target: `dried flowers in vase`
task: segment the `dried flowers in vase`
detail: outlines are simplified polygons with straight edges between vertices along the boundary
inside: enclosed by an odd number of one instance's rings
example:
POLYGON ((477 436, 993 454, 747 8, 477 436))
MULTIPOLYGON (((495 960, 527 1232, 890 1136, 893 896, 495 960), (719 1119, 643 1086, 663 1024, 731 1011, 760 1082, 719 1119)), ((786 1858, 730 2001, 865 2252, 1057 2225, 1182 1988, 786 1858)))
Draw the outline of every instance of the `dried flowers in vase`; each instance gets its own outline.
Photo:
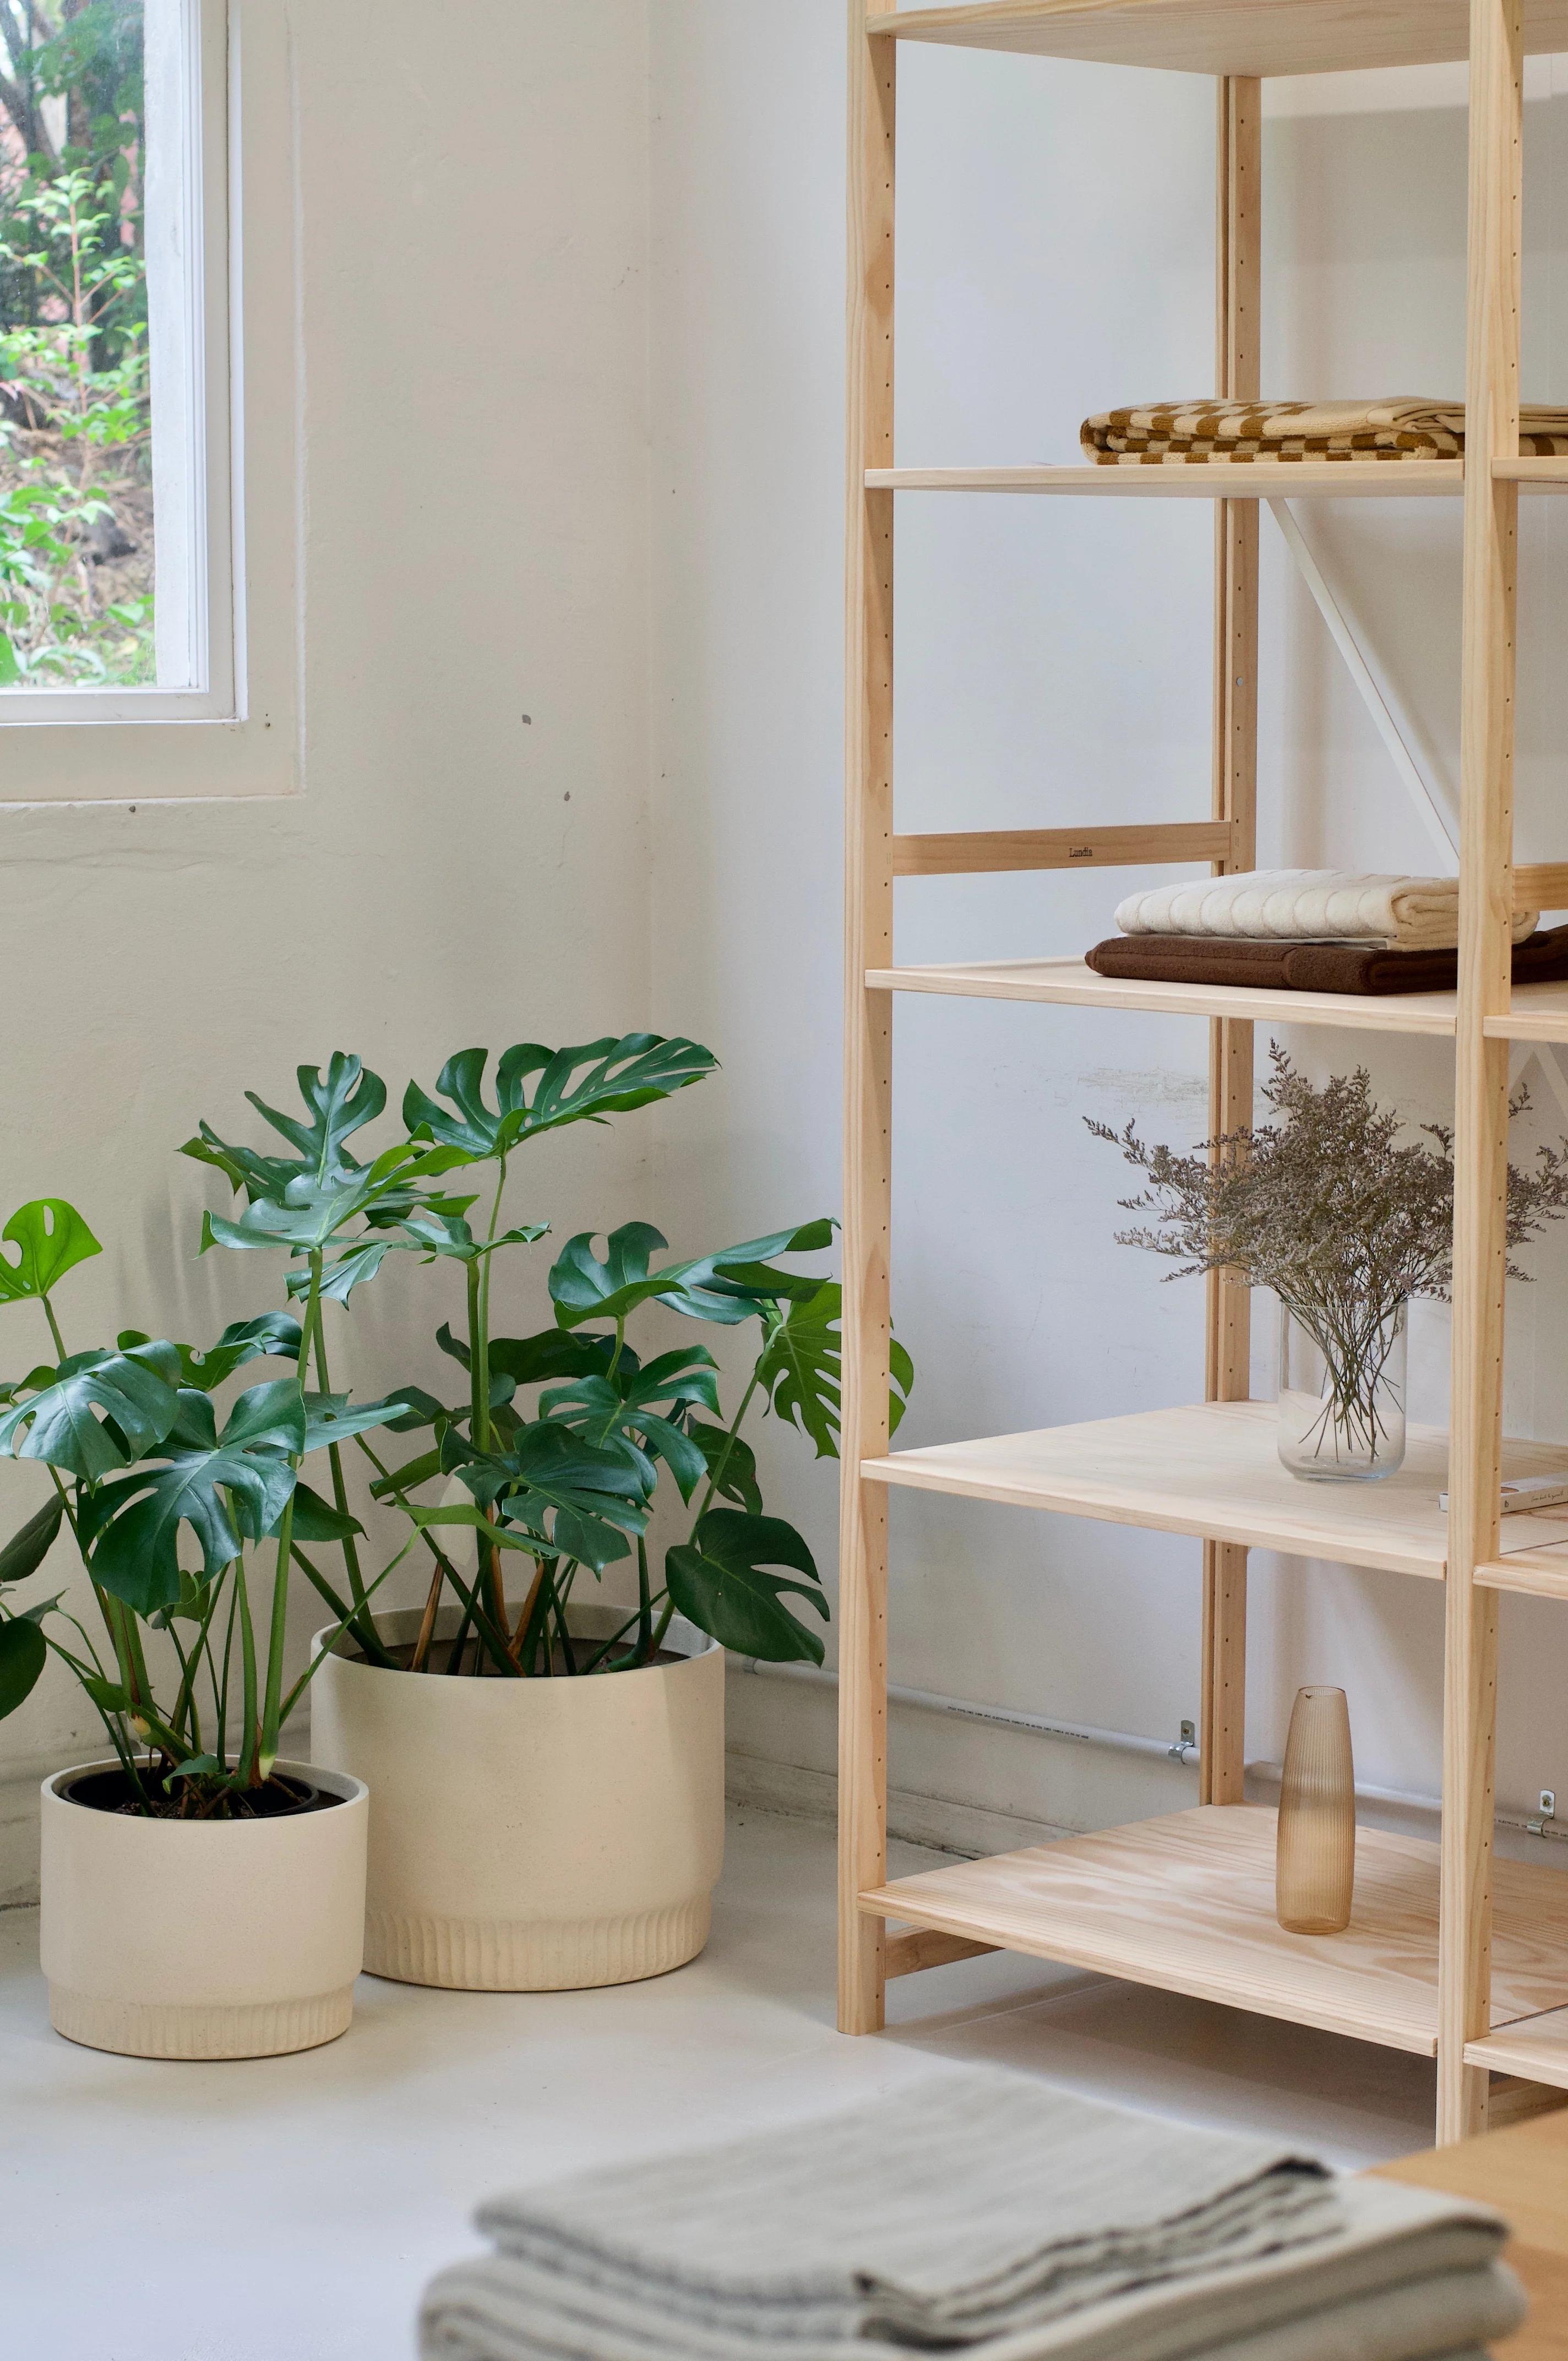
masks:
MULTIPOLYGON (((1118 1147, 1148 1184, 1122 1208, 1152 1220, 1116 1237, 1179 1261, 1173 1279, 1214 1270, 1234 1284, 1271 1287, 1283 1307, 1280 1455, 1292 1472, 1313 1480, 1366 1480, 1394 1472, 1404 1454, 1403 1362, 1406 1307, 1412 1297, 1447 1298, 1453 1265, 1453 1135, 1448 1126, 1423 1125, 1421 1138, 1401 1141, 1403 1118, 1376 1104, 1365 1068, 1315 1086, 1277 1045, 1270 1045, 1272 1071, 1262 1090, 1273 1120, 1208 1141, 1186 1156, 1144 1142, 1131 1121, 1121 1133, 1086 1117, 1093 1136, 1118 1147)), ((1507 1245, 1516 1250, 1568 1211, 1568 1140, 1539 1149, 1533 1170, 1508 1167, 1507 1245)), ((1516 1115, 1530 1104, 1522 1087, 1509 1104, 1516 1115)), ((1510 1257, 1508 1276, 1527 1277, 1510 1257)))

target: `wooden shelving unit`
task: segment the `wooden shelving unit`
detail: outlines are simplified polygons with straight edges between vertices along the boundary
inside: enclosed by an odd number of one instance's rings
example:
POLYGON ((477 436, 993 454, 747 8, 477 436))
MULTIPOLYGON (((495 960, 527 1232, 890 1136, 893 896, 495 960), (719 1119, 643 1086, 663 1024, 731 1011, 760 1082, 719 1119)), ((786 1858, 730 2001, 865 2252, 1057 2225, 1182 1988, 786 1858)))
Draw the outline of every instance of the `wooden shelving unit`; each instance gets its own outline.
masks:
POLYGON ((1568 47, 1568 0, 985 0, 917 10, 850 0, 845 1277, 840 1636, 840 2026, 851 2033, 881 2027, 886 1978, 998 1948, 1063 1960, 1436 2057, 1440 2139, 1482 2127, 1494 2072, 1568 2087, 1568 1878, 1492 1859, 1497 1592, 1568 1598, 1564 1525, 1499 1532, 1500 1474, 1563 1466, 1563 1448, 1502 1442, 1501 1399, 1508 1055, 1514 1041, 1568 1042, 1568 985, 1509 988, 1509 918, 1516 908, 1568 908, 1568 864, 1515 870, 1511 833, 1518 498, 1568 490, 1568 462, 1519 456, 1522 60, 1568 47), (1249 1403, 1246 1298, 1209 1287, 1203 1402, 1132 1418, 892 1453, 888 1435, 893 1006, 905 992, 1208 1016, 1212 1130, 1250 1119, 1255 1022, 1309 1023, 1453 1041, 1457 1152, 1451 1435, 1417 1433, 1399 1477, 1346 1490, 1295 1484, 1277 1464, 1269 1406, 1249 1403), (1217 82, 1217 395, 1258 398, 1260 76, 1470 59, 1467 456, 1464 462, 899 468, 893 436, 895 60, 905 39, 1205 73, 1217 82), (1303 498, 1458 498, 1464 508, 1459 989, 1383 1000, 1106 981, 1075 957, 900 968, 893 949, 895 878, 1203 861, 1218 874, 1255 865, 1258 501, 1303 498), (1207 814, 1154 828, 1108 830, 1063 812, 1039 830, 901 837, 893 819, 894 529, 898 499, 931 493, 1211 500, 1215 514, 1213 763, 1207 814), (1200 1805, 1194 1811, 891 1883, 886 1882, 887 1492, 895 1484, 1197 1536, 1203 1545, 1200 1805), (1342 1938, 1289 1938, 1272 1915, 1273 1816, 1243 1803, 1247 1552, 1257 1545, 1445 1582, 1444 1813, 1441 1847, 1363 1831, 1354 1924, 1342 1938))

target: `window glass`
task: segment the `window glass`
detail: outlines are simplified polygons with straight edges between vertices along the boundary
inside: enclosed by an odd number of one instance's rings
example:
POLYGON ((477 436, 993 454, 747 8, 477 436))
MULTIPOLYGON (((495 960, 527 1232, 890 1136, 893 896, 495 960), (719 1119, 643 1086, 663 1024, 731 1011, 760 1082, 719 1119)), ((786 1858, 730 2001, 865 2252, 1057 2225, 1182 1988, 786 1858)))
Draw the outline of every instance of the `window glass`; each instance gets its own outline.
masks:
POLYGON ((205 686, 201 396, 201 240, 199 115, 192 86, 198 52, 188 0, 0 0, 0 692, 197 688, 205 686))

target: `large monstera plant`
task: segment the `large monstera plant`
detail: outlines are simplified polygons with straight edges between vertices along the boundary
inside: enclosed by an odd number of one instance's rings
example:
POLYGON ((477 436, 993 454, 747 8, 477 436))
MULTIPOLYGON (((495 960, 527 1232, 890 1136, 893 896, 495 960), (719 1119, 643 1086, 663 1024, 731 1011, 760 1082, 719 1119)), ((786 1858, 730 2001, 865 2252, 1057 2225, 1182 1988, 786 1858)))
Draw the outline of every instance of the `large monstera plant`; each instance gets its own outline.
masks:
MULTIPOLYGON (((754 1455, 740 1430, 750 1412, 769 1410, 804 1431, 820 1456, 837 1455, 839 1283, 781 1266, 829 1246, 833 1224, 820 1219, 691 1258, 668 1261, 664 1236, 644 1222, 569 1237, 548 1272, 555 1323, 526 1337, 494 1334, 491 1307, 497 1257, 537 1248, 549 1224, 506 1223, 511 1159, 532 1138, 572 1123, 599 1122, 670 1097, 716 1070, 711 1052, 691 1040, 634 1034, 559 1049, 520 1043, 499 1058, 488 1095, 488 1051, 468 1049, 446 1060, 432 1092, 411 1082, 402 1102, 404 1137, 367 1166, 348 1161, 341 1143, 383 1108, 382 1085, 351 1060, 334 1061, 309 1136, 337 1141, 338 1164, 324 1171, 225 1144, 205 1124, 185 1151, 222 1169, 246 1203, 235 1220, 209 1216, 203 1244, 288 1253, 287 1293, 318 1307, 303 1356, 328 1396, 320 1301, 348 1299, 396 1254, 454 1263, 462 1270, 464 1319, 434 1339, 462 1378, 439 1393, 416 1381, 395 1389, 390 1431, 424 1439, 395 1466, 382 1437, 356 1433, 374 1499, 399 1510, 431 1568, 423 1615, 411 1650, 392 1657, 368 1618, 356 1533, 341 1539, 354 1639, 371 1660, 420 1672, 521 1677, 630 1669, 653 1661, 675 1611, 732 1649, 771 1660, 822 1661, 827 1603, 810 1548, 794 1526, 763 1512, 754 1455), (634 1555, 639 1601, 615 1636, 590 1648, 573 1636, 567 1614, 575 1583, 634 1555), (704 1344, 633 1344, 662 1314, 756 1334, 732 1418, 721 1407, 719 1364, 704 1344), (661 1487, 683 1536, 660 1547, 650 1530, 661 1487), (460 1173, 470 1195, 436 1197, 426 1181, 460 1173), (450 1601, 457 1629, 436 1645, 437 1618, 450 1601)), ((907 1356, 894 1348, 894 1424, 911 1379, 907 1356)), ((334 1509, 347 1514, 340 1451, 331 1450, 334 1509)), ((295 1147, 296 1126, 252 1096, 258 1112, 295 1147)), ((325 1591, 319 1567, 296 1548, 303 1571, 325 1591)))

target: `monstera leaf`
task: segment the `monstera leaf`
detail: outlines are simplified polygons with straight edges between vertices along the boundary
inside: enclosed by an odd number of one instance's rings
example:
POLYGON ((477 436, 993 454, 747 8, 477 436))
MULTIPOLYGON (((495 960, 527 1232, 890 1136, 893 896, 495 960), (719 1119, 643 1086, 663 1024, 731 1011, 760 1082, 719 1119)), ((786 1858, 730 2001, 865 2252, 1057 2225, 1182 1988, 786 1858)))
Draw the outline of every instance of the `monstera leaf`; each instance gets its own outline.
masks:
POLYGON ((468 1049, 448 1060, 436 1082, 437 1099, 411 1082, 403 1102, 403 1115, 411 1137, 445 1143, 477 1162, 506 1154, 521 1140, 572 1122, 598 1119, 663 1099, 717 1069, 710 1051, 691 1040, 633 1034, 553 1050, 537 1044, 518 1044, 502 1054, 496 1070, 497 1104, 487 1106, 482 1090, 488 1049, 468 1049))
POLYGON ((93 1351, 70 1356, 60 1364, 51 1384, 0 1414, 0 1453, 39 1460, 80 1477, 93 1479, 122 1467, 168 1437, 180 1413, 180 1361, 175 1347, 159 1341, 121 1352, 93 1351))
MULTIPOLYGON (((369 1166, 343 1168, 324 1177, 295 1174, 276 1195, 255 1194, 236 1221, 208 1213, 203 1215, 201 1252, 216 1244, 238 1250, 281 1249, 302 1260, 334 1245, 341 1250, 325 1269, 321 1293, 344 1301, 356 1284, 373 1276, 396 1240, 393 1234, 408 1216, 460 1215, 473 1202, 472 1197, 455 1198, 425 1191, 418 1185, 465 1160, 449 1148, 416 1148, 403 1142, 387 1150, 369 1166), (360 1220, 367 1229, 345 1235, 360 1220)), ((286 1284, 291 1296, 309 1292, 308 1270, 290 1272, 286 1284)))
MULTIPOLYGON (((178 1342, 171 1348, 179 1356, 181 1386, 211 1394, 241 1367, 258 1357, 298 1359, 301 1338, 300 1323, 287 1314, 270 1312, 247 1321, 231 1323, 214 1345, 202 1352, 178 1342)), ((152 1340, 139 1332, 125 1331, 115 1340, 122 1351, 148 1345, 152 1340)))
POLYGON ((641 1304, 654 1300, 690 1317, 732 1326, 753 1315, 758 1307, 748 1293, 721 1292, 707 1283, 730 1267, 760 1263, 774 1254, 818 1252, 831 1242, 832 1224, 819 1221, 653 1271, 650 1268, 652 1252, 668 1244, 661 1233, 647 1224, 630 1223, 609 1235, 603 1261, 593 1253, 594 1233, 580 1234, 569 1240, 550 1274, 549 1288, 560 1326, 569 1329, 593 1318, 622 1322, 641 1304))
POLYGON ((0 1250, 0 1302, 41 1299, 66 1271, 103 1250, 82 1217, 66 1201, 47 1199, 29 1202, 12 1215, 0 1235, 0 1239, 17 1249, 16 1258, 0 1250))
POLYGON ((144 1616, 180 1602, 181 1589, 177 1548, 180 1525, 188 1523, 201 1545, 204 1573, 209 1579, 239 1555, 242 1536, 256 1541, 275 1529, 296 1487, 294 1462, 306 1444, 307 1405, 296 1378, 258 1385, 239 1396, 220 1436, 209 1398, 188 1390, 180 1395, 179 1446, 155 1461, 101 1485, 83 1503, 82 1524, 93 1572, 100 1585, 144 1616))
POLYGON ((24 1617, 0 1620, 0 1719, 14 1712, 28 1697, 45 1667, 49 1648, 38 1624, 24 1617))
MULTIPOLYGON (((817 1457, 838 1457, 840 1422, 841 1286, 837 1280, 826 1280, 806 1296, 790 1301, 787 1310, 773 1321, 756 1371, 776 1415, 799 1427, 814 1444, 817 1457)), ((913 1364, 905 1348, 894 1338, 890 1343, 889 1432, 897 1431, 913 1382, 913 1364)))
POLYGON ((662 1458, 671 1469, 684 1499, 688 1500, 708 1467, 701 1446, 674 1420, 698 1406, 718 1412, 717 1367, 704 1347, 669 1352, 643 1367, 629 1366, 624 1353, 612 1375, 597 1373, 545 1392, 539 1402, 542 1415, 565 1425, 602 1447, 618 1435, 630 1441, 650 1458, 662 1458))
MULTIPOLYGON (((578 1560, 597 1572, 629 1554, 628 1536, 641 1536, 649 1521, 645 1504, 654 1472, 641 1454, 620 1438, 602 1446, 587 1442, 565 1426, 544 1419, 521 1428, 506 1452, 483 1455, 461 1448, 453 1462, 477 1502, 493 1505, 519 1531, 532 1552, 578 1560)), ((434 1521, 473 1522, 472 1517, 444 1510, 426 1512, 434 1521)))
POLYGON ((708 1475, 719 1498, 730 1501, 751 1513, 760 1514, 763 1507, 753 1451, 741 1436, 694 1418, 688 1423, 687 1432, 703 1454, 708 1475))
POLYGON ((57 1492, 24 1524, 0 1552, 0 1590, 27 1579, 41 1565, 60 1531, 63 1514, 63 1503, 57 1492))
POLYGON ((785 1602, 791 1596, 806 1601, 825 1621, 829 1612, 812 1554, 802 1535, 782 1520, 729 1510, 711 1510, 697 1521, 689 1543, 670 1548, 665 1556, 665 1580, 678 1612, 734 1652, 770 1662, 805 1661, 820 1664, 825 1653, 822 1638, 799 1621, 785 1602), (772 1566, 794 1569, 793 1574, 770 1573, 772 1566))
POLYGON ((179 1152, 223 1170, 236 1190, 244 1189, 251 1199, 280 1197, 291 1180, 303 1178, 323 1182, 336 1173, 362 1170, 345 1151, 347 1138, 383 1111, 387 1097, 384 1082, 352 1055, 336 1051, 331 1059, 324 1082, 318 1068, 301 1066, 296 1074, 307 1112, 303 1122, 269 1107, 255 1093, 246 1092, 247 1100, 296 1152, 292 1159, 266 1155, 223 1142, 205 1122, 179 1152))

